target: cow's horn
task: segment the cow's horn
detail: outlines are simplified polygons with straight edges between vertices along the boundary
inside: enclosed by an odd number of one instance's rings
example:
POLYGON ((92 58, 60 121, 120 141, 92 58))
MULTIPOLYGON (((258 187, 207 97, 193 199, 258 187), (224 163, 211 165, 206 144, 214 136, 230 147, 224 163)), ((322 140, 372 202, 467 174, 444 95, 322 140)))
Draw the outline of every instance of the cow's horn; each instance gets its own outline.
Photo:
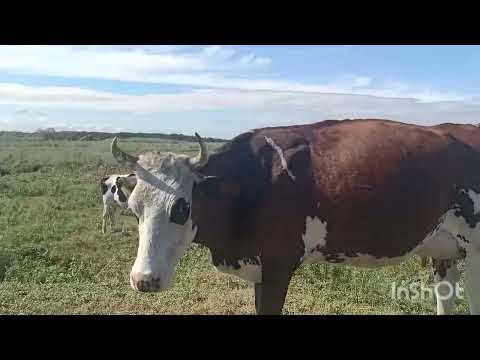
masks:
POLYGON ((194 133, 199 143, 200 147, 199 153, 194 157, 189 159, 190 164, 195 168, 201 167, 202 166, 206 164, 208 160, 208 153, 207 148, 204 142, 198 133, 194 133))
POLYGON ((117 145, 118 139, 119 138, 115 137, 112 142, 111 145, 111 150, 112 154, 114 157, 119 163, 135 166, 138 160, 138 158, 128 154, 121 150, 117 145))

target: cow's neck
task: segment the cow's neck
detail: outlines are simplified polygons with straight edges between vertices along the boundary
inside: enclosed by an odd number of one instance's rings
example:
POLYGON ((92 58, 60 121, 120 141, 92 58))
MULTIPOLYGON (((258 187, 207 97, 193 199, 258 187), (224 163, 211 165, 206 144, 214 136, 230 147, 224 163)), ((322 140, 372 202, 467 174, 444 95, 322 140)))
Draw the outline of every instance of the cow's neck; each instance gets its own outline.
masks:
POLYGON ((248 227, 252 226, 251 216, 263 192, 265 175, 262 166, 252 153, 248 141, 236 141, 234 146, 228 146, 210 156, 208 162, 196 171, 204 176, 214 176, 225 179, 229 179, 237 181, 241 188, 241 197, 234 200, 237 204, 241 204, 241 211, 236 205, 234 211, 220 212, 214 210, 205 209, 202 199, 193 185, 192 191, 192 200, 191 211, 192 225, 197 227, 197 232, 193 242, 209 248, 213 255, 223 256, 228 254, 230 256, 254 256, 258 255, 256 240, 249 232, 248 227), (245 231, 250 236, 242 236, 245 231), (236 213, 241 212, 241 217, 236 213))

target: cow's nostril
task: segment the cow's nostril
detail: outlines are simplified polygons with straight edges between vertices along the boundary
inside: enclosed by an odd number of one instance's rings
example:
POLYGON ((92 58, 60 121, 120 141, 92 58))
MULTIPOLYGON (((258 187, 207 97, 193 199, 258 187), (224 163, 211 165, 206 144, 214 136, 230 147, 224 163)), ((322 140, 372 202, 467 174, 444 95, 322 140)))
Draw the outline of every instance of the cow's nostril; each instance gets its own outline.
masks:
POLYGON ((155 278, 150 276, 150 274, 146 275, 139 273, 132 273, 130 277, 131 284, 134 289, 143 292, 154 291, 158 291, 161 287, 161 283, 160 278, 155 278))
POLYGON ((141 281, 138 281, 134 282, 136 290, 141 291, 143 291, 143 281, 139 280, 141 281))
POLYGON ((144 274, 136 272, 132 272, 130 277, 131 277, 132 282, 135 284, 140 283, 138 282, 144 281, 147 277, 148 279, 148 274, 147 276, 144 274))

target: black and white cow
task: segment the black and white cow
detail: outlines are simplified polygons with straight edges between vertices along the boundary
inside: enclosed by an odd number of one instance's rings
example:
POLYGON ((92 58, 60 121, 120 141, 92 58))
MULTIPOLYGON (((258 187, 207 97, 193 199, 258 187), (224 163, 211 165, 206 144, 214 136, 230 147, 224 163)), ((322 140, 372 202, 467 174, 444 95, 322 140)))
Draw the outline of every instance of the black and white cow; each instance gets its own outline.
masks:
MULTIPOLYGON (((138 182, 128 201, 129 208, 139 217, 139 245, 136 259, 130 275, 131 286, 138 291, 159 291, 171 287, 177 262, 192 241, 205 245, 211 252, 213 264, 221 271, 235 275, 255 283, 255 299, 257 314, 281 314, 291 277, 301 264, 317 262, 365 267, 376 267, 397 264, 414 255, 432 259, 436 282, 446 282, 453 286, 458 280, 456 260, 465 259, 465 289, 471 313, 480 314, 480 128, 466 125, 419 126, 386 120, 366 119, 360 120, 326 121, 314 124, 259 129, 239 135, 210 157, 199 135, 200 153, 194 157, 164 152, 145 152, 136 157, 119 150, 116 138, 112 143, 112 155, 120 162, 131 166, 136 172, 138 182)), ((437 314, 447 314, 452 310, 456 297, 437 297, 437 314)))
POLYGON ((121 210, 128 208, 128 199, 136 184, 137 181, 135 173, 130 173, 132 174, 120 175, 115 174, 103 177, 100 182, 101 189, 104 208, 103 209, 102 233, 106 233, 107 217, 110 221, 112 229, 121 210))

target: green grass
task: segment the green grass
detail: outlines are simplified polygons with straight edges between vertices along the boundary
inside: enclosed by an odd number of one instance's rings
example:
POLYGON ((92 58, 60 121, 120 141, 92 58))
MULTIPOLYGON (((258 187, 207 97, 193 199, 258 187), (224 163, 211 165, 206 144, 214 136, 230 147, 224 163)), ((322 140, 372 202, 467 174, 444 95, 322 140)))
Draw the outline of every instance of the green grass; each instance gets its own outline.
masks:
MULTIPOLYGON (((128 172, 116 165, 109 151, 110 141, 49 141, 0 135, 0 314, 254 314, 253 286, 240 279, 217 272, 210 263, 208 250, 193 244, 177 267, 175 287, 163 293, 137 293, 130 289, 128 275, 135 258, 138 237, 135 219, 126 212, 121 215, 116 231, 101 235, 102 204, 98 181, 104 174, 128 172)), ((319 264, 304 266, 298 270, 291 282, 284 310, 284 314, 434 314, 435 306, 432 302, 393 301, 390 294, 392 283, 420 281, 431 286, 430 269, 421 268, 419 259, 413 258, 399 266, 368 270, 319 264)), ((130 139, 121 143, 121 147, 133 153, 148 149, 166 150, 190 154, 197 152, 196 143, 169 142, 130 139)), ((466 303, 462 300, 458 302, 457 314, 467 313, 466 303)))

